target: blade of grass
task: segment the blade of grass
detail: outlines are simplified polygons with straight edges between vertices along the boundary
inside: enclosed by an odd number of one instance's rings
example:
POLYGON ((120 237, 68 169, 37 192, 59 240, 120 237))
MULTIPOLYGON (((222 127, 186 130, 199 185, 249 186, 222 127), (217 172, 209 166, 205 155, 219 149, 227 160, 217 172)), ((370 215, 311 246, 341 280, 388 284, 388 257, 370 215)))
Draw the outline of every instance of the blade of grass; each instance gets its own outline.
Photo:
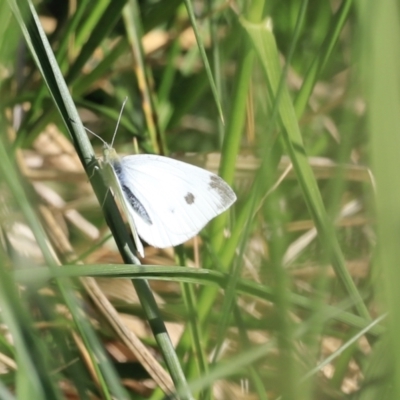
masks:
MULTIPOLYGON (((237 157, 239 152, 246 115, 246 106, 253 68, 254 56, 254 52, 246 38, 241 37, 241 46, 240 52, 242 56, 239 63, 237 76, 234 81, 235 85, 232 97, 233 99, 222 147, 220 167, 219 168, 219 174, 228 184, 232 185, 234 179, 234 175, 237 157)), ((210 234, 214 251, 218 252, 224 242, 223 230, 227 223, 228 217, 228 213, 224 213, 212 221, 210 225, 210 234)), ((264 1, 254 1, 249 12, 249 19, 257 21, 261 18, 264 5, 264 1)))
MULTIPOLYGON (((97 163, 92 147, 82 126, 76 109, 64 80, 32 4, 28 1, 34 23, 27 27, 18 11, 18 7, 14 0, 8 0, 17 18, 33 56, 66 125, 75 145, 78 154, 87 172, 100 203, 104 203, 105 216, 108 224, 114 236, 119 249, 126 263, 134 263, 138 261, 133 254, 134 245, 128 235, 119 212, 98 171, 92 169, 97 163)), ((143 281, 134 281, 134 285, 151 326, 176 386, 187 393, 185 398, 192 398, 187 386, 185 378, 164 324, 160 316, 158 308, 147 282, 143 281)))
POLYGON ((156 114, 149 82, 150 80, 150 73, 146 68, 146 64, 144 58, 144 54, 142 46, 142 34, 138 8, 136 0, 129 0, 123 10, 123 16, 128 39, 134 58, 135 65, 133 67, 135 70, 142 101, 142 108, 146 120, 146 124, 151 144, 154 152, 158 154, 165 154, 167 150, 166 145, 167 144, 160 141, 160 131, 157 122, 154 117, 156 114))
MULTIPOLYGON (((231 312, 235 304, 236 298, 236 292, 237 286, 242 270, 244 252, 247 244, 247 240, 243 240, 240 246, 238 255, 233 264, 229 274, 229 279, 227 283, 224 300, 222 306, 222 316, 217 329, 217 338, 213 356, 212 363, 215 364, 220 354, 220 351, 226 335, 231 317, 231 312)), ((251 220, 248 220, 244 228, 243 238, 247 238, 250 232, 251 220)), ((255 206, 255 197, 252 198, 252 210, 255 206)))
MULTIPOLYGON (((101 10, 101 4, 106 2, 104 0, 96 2, 95 7, 91 8, 91 11, 88 16, 86 13, 90 0, 85 0, 78 3, 76 11, 72 16, 71 20, 66 25, 66 29, 61 36, 56 56, 58 62, 62 71, 65 72, 69 66, 69 50, 72 34, 74 39, 74 45, 80 48, 82 41, 80 33, 84 32, 86 28, 91 26, 91 21, 97 21, 98 17, 97 13, 101 10)), ((86 29, 86 32, 91 32, 91 29, 86 29)))
MULTIPOLYGON (((110 389, 122 399, 127 398, 124 390, 117 379, 112 367, 99 343, 95 334, 88 321, 81 312, 76 298, 72 290, 72 286, 70 282, 57 280, 58 286, 72 315, 78 329, 82 336, 82 340, 86 343, 98 380, 101 386, 104 397, 111 400, 110 389)), ((41 250, 49 271, 58 269, 58 265, 49 246, 49 242, 43 229, 39 221, 26 196, 17 174, 6 150, 1 141, 0 143, 0 155, 2 162, 0 167, 3 177, 21 210, 34 235, 39 247, 41 250)), ((18 9, 13 9, 14 12, 18 13, 18 9)), ((45 367, 40 367, 41 370, 45 371, 45 367)), ((41 358, 36 353, 35 358, 41 358)))
POLYGON ((363 329, 355 335, 349 340, 341 346, 328 357, 324 360, 317 366, 307 373, 301 380, 302 382, 308 379, 323 369, 327 365, 329 364, 343 352, 358 341, 362 337, 368 333, 371 329, 386 318, 388 314, 384 314, 374 320, 363 329))
MULTIPOLYGON (((268 400, 267 388, 262 376, 262 375, 255 366, 251 366, 249 373, 249 378, 260 400, 268 400)), ((236 303, 233 309, 234 316, 239 333, 241 341, 241 346, 244 348, 251 348, 251 342, 249 338, 248 331, 246 324, 243 320, 240 309, 236 303)))
MULTIPOLYGON (((50 271, 46 268, 31 268, 28 270, 18 270, 14 272, 15 279, 23 284, 27 284, 37 282, 55 277, 80 277, 84 276, 101 277, 129 278, 137 280, 144 279, 150 279, 183 282, 196 284, 209 285, 217 285, 222 288, 225 288, 228 281, 226 274, 213 270, 178 267, 155 266, 149 265, 144 266, 126 265, 100 264, 98 265, 66 265, 62 268, 50 271)), ((345 311, 341 308, 327 305, 322 305, 318 311, 321 315, 321 324, 326 321, 333 320, 339 321, 353 327, 362 329, 370 322, 363 318, 345 311)), ((275 303, 275 293, 270 287, 244 279, 240 279, 237 284, 237 292, 258 298, 270 301, 275 303)), ((295 293, 290 293, 289 297, 292 307, 298 307, 310 311, 314 310, 313 300, 295 293)), ((373 334, 378 336, 384 332, 383 327, 378 327, 373 329, 373 334)), ((348 307, 353 306, 354 302, 353 300, 348 307)))
POLYGON ((16 391, 18 398, 24 399, 33 398, 47 398, 62 399, 61 393, 51 377, 50 371, 50 367, 47 362, 51 358, 50 354, 46 354, 46 348, 44 344, 39 338, 35 329, 33 329, 33 324, 28 311, 22 302, 15 285, 6 269, 5 261, 7 258, 5 254, 1 254, 2 265, 0 265, 0 303, 2 316, 2 320, 8 328, 12 336, 16 351, 16 360, 18 368, 17 377, 16 391))
POLYGON ((400 119, 399 115, 400 99, 398 88, 400 83, 399 69, 400 65, 400 54, 397 39, 400 35, 399 12, 399 5, 397 1, 390 0, 385 2, 359 2, 363 32, 362 52, 362 70, 366 88, 369 112, 368 121, 368 128, 371 141, 369 148, 372 159, 377 186, 376 200, 378 241, 378 256, 376 261, 381 272, 379 286, 383 284, 382 293, 383 299, 389 312, 388 321, 390 350, 393 355, 393 376, 390 380, 393 390, 392 398, 400 397, 400 347, 397 338, 397 334, 400 330, 400 319, 398 313, 398 307, 400 303, 400 292, 398 286, 400 279, 400 270, 398 266, 400 251, 399 241, 400 211, 399 205, 400 197, 400 191, 397 180, 392 178, 400 172, 400 119))
MULTIPOLYGON (((82 70, 83 66, 93 54, 94 51, 105 37, 111 30, 120 17, 121 10, 125 3, 125 0, 119 0, 111 2, 103 13, 95 28, 91 30, 91 34, 81 49, 79 54, 70 68, 65 80, 71 85, 82 70)), ((43 103, 47 95, 45 87, 41 86, 31 105, 31 108, 27 114, 22 129, 23 129, 18 138, 18 143, 24 140, 27 135, 27 130, 29 130, 29 141, 32 141, 54 116, 54 110, 51 106, 49 109, 43 107, 43 103), (39 120, 34 120, 40 116, 39 120), (31 122, 35 123, 31 127, 31 122)), ((96 10, 92 15, 92 17, 103 11, 104 4, 98 3, 96 10)), ((94 24, 94 20, 89 20, 94 24)), ((85 24, 86 29, 89 26, 85 24)))
POLYGON ((208 375, 203 375, 200 379, 190 382, 190 387, 196 392, 210 386, 215 381, 229 376, 249 366, 264 357, 272 351, 274 347, 274 342, 272 339, 269 343, 254 347, 243 352, 241 354, 223 362, 211 369, 208 375))
MULTIPOLYGON (((344 257, 337 239, 332 222, 328 218, 316 180, 309 164, 292 102, 288 91, 286 88, 282 95, 279 110, 280 119, 284 127, 282 135, 286 148, 289 154, 301 186, 307 206, 318 230, 320 242, 331 261, 336 273, 349 295, 356 299, 355 305, 359 314, 365 318, 370 318, 369 313, 346 267, 344 257)), ((270 23, 266 22, 258 25, 242 20, 243 26, 249 35, 258 54, 268 82, 272 98, 276 97, 277 86, 281 72, 278 54, 274 37, 272 33, 270 23)))
POLYGON ((103 77, 108 74, 112 67, 119 58, 128 51, 128 46, 126 40, 122 38, 99 63, 89 73, 82 75, 77 76, 72 84, 72 88, 74 97, 81 96, 89 90, 97 81, 103 77))
POLYGON ((198 47, 206 72, 207 76, 210 86, 217 108, 220 118, 224 125, 224 117, 218 91, 215 83, 210 65, 207 56, 204 46, 203 41, 199 32, 193 8, 190 0, 184 0, 184 1, 188 14, 196 39, 198 47))
MULTIPOLYGON (((211 15, 209 23, 210 25, 209 29, 211 41, 213 75, 215 78, 215 84, 217 93, 219 98, 221 102, 221 108, 225 115, 225 109, 224 104, 226 104, 223 97, 223 86, 222 61, 220 46, 220 42, 218 39, 218 21, 219 17, 218 13, 214 13, 212 8, 214 3, 212 0, 207 0, 207 13, 211 15)), ((220 147, 222 147, 224 135, 224 124, 220 118, 217 122, 218 126, 218 133, 219 143, 220 147)))
MULTIPOLYGON (((192 286, 187 283, 182 283, 182 296, 189 316, 189 320, 187 324, 190 330, 192 340, 192 344, 194 356, 197 362, 197 371, 196 375, 192 373, 187 374, 190 376, 201 376, 208 372, 208 366, 207 357, 205 353, 205 349, 203 347, 204 342, 201 327, 198 322, 197 313, 197 309, 195 293, 193 286, 192 286)), ((209 398, 209 393, 201 395, 209 398)))
MULTIPOLYGON (((228 121, 227 129, 223 142, 219 174, 224 180, 230 184, 233 182, 236 160, 239 150, 246 113, 246 101, 248 93, 254 57, 253 51, 249 48, 247 40, 241 40, 241 52, 245 54, 241 59, 239 66, 233 94, 233 102, 228 121)), ((223 233, 228 217, 228 213, 224 213, 210 222, 211 249, 216 254, 221 250, 225 239, 223 233)), ((218 292, 213 288, 205 288, 201 293, 198 303, 198 313, 200 323, 204 323, 214 302, 218 292)), ((250 18, 261 18, 264 1, 255 1, 249 11, 250 18)), ((183 349, 189 347, 189 337, 187 333, 184 333, 180 341, 180 345, 183 349)), ((220 262, 215 265, 223 265, 226 270, 230 264, 224 264, 220 262)), ((241 231, 245 223, 242 224, 241 231)))
MULTIPOLYGON (((78 27, 74 41, 75 48, 81 52, 82 48, 87 42, 91 35, 99 33, 96 30, 100 22, 105 22, 102 19, 104 14, 108 11, 108 7, 110 6, 110 2, 107 0, 99 0, 94 3, 90 3, 90 11, 88 11, 88 8, 84 9, 85 13, 85 18, 81 21, 79 23, 78 27)), ((74 14, 73 18, 79 18, 79 14, 75 16, 74 14)), ((79 8, 82 7, 81 1, 78 5, 79 8)), ((63 48, 61 46, 57 53, 63 48)))
MULTIPOLYGON (((105 37, 107 37, 112 29, 120 18, 122 10, 127 0, 115 0, 108 3, 108 6, 103 13, 101 17, 96 24, 90 35, 83 46, 78 56, 69 71, 65 79, 68 84, 71 84, 80 74, 84 65, 93 54, 94 50, 98 47, 105 37)), ((86 28, 90 29, 90 25, 86 28)))
POLYGON ((339 37, 343 30, 343 27, 347 20, 353 4, 353 0, 344 0, 341 4, 339 9, 332 20, 326 35, 325 39, 321 45, 320 49, 306 74, 301 88, 297 94, 294 104, 296 115, 299 119, 304 111, 316 82, 326 64, 339 37))

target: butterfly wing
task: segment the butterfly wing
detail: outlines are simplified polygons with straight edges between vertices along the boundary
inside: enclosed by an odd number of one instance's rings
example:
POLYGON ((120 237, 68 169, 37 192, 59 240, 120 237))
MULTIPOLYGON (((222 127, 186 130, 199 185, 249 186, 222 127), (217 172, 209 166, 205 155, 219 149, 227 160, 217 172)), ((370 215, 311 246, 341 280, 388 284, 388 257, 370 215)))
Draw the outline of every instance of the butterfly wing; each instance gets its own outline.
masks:
POLYGON ((126 201, 125 196, 123 192, 117 175, 112 163, 113 160, 105 159, 102 164, 102 170, 103 176, 108 185, 111 189, 128 221, 137 250, 140 256, 144 258, 144 251, 143 246, 138 236, 137 230, 135 224, 129 205, 126 201))
POLYGON ((210 220, 223 212, 236 200, 236 196, 230 187, 218 176, 198 167, 166 157, 151 155, 133 155, 124 157, 120 161, 120 166, 116 172, 129 209, 140 237, 153 246, 161 248, 178 245, 196 235, 210 220))

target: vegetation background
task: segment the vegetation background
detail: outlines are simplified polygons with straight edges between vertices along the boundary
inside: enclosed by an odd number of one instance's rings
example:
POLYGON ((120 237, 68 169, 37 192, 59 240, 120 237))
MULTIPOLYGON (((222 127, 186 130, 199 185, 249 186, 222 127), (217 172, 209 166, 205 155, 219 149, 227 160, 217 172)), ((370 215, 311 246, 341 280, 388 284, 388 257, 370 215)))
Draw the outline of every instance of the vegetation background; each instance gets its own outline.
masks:
POLYGON ((6 0, 0 2, 0 224, 0 399, 141 399, 179 398, 184 399, 400 399, 399 291, 400 273, 400 193, 396 179, 400 170, 399 2, 294 0, 280 1, 101 0, 57 1, 6 0), (219 173, 235 190, 239 199, 229 211, 210 223, 196 239, 175 250, 145 249, 146 257, 138 264, 132 243, 117 208, 95 167, 103 143, 85 131, 79 121, 110 143, 125 96, 129 97, 114 144, 120 154, 143 152, 163 154, 182 159, 219 173))

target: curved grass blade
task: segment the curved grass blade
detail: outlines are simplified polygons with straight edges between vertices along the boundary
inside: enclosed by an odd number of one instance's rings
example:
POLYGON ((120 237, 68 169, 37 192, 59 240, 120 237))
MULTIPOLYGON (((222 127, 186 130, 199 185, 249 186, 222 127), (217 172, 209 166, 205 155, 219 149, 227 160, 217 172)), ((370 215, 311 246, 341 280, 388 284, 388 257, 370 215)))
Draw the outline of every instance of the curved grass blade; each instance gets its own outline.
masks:
POLYGON ((33 327, 33 322, 26 307, 22 302, 15 284, 6 268, 6 255, 0 253, 2 262, 0 266, 0 302, 2 318, 2 322, 8 327, 9 332, 12 336, 16 352, 17 374, 16 391, 18 398, 24 399, 31 398, 52 398, 61 400, 63 398, 59 390, 51 377, 48 361, 51 357, 47 352, 45 345, 33 327))
MULTIPOLYGON (((57 107, 72 138, 79 156, 89 177, 100 203, 104 203, 104 209, 107 222, 114 236, 119 249, 126 263, 138 263, 134 253, 134 245, 128 235, 118 210, 112 197, 105 186, 101 176, 94 167, 98 165, 92 147, 80 122, 79 116, 69 92, 33 6, 31 2, 27 0, 33 21, 28 27, 25 23, 14 0, 8 0, 14 12, 24 34, 27 43, 47 85, 57 107)), ((167 365, 176 386, 187 393, 186 398, 192 398, 187 386, 185 378, 164 324, 159 313, 158 308, 147 282, 138 279, 134 284, 141 302, 151 326, 165 358, 167 365)))
MULTIPOLYGON (((320 235, 320 241, 324 248, 327 256, 331 261, 336 273, 349 295, 356 300, 356 308, 361 316, 370 319, 369 313, 346 267, 344 257, 337 239, 333 225, 327 215, 317 183, 308 161, 294 108, 287 88, 284 88, 279 106, 279 115, 282 126, 283 124, 282 136, 303 192, 306 203, 320 235)), ((272 98, 276 98, 277 87, 281 74, 281 69, 275 39, 272 33, 270 22, 266 21, 261 24, 253 24, 241 18, 241 23, 249 36, 259 57, 266 76, 269 89, 272 98)))
POLYGON ((204 45, 199 32, 193 8, 190 0, 184 0, 192 27, 195 34, 196 39, 197 43, 200 53, 206 72, 209 82, 215 101, 220 118, 223 124, 225 123, 221 103, 216 85, 213 76, 212 72, 205 50, 204 45))
MULTIPOLYGON (((50 271, 46 268, 32 268, 29 270, 18 270, 14 272, 15 278, 23 284, 38 282, 56 277, 80 277, 84 276, 101 277, 128 278, 136 280, 142 279, 181 282, 226 288, 228 280, 227 275, 218 271, 183 267, 152 266, 126 265, 98 264, 100 265, 64 265, 64 267, 50 271)), ((344 323, 350 326, 363 329, 370 321, 344 310, 354 306, 354 301, 350 299, 348 304, 342 307, 336 306, 322 305, 320 310, 323 321, 336 320, 344 323)), ((253 297, 275 302, 275 292, 270 287, 258 283, 243 279, 238 279, 236 292, 245 294, 253 297)), ((311 311, 315 309, 313 300, 301 295, 294 293, 289 293, 289 300, 292 307, 299 307, 306 310, 311 311)), ((383 327, 379 326, 374 328, 371 332, 375 335, 381 335, 384 331, 383 327)))
POLYGON ((154 117, 156 114, 154 110, 154 104, 149 83, 149 71, 146 69, 142 44, 142 33, 140 27, 139 13, 136 0, 129 0, 123 10, 123 15, 128 39, 134 58, 135 65, 131 67, 135 69, 138 82, 138 86, 141 93, 142 102, 142 106, 153 151, 157 154, 166 154, 166 145, 165 141, 160 142, 160 130, 154 117), (159 143, 161 144, 161 148, 159 148, 159 143))
POLYGON ((302 86, 298 93, 294 102, 295 111, 298 118, 300 118, 304 111, 308 103, 308 101, 319 75, 326 64, 339 37, 343 30, 343 27, 347 20, 354 0, 344 0, 341 4, 332 21, 327 33, 324 41, 321 45, 321 50, 317 54, 305 76, 302 86))
POLYGON ((92 55, 94 51, 108 34, 120 18, 121 11, 126 3, 126 0, 115 0, 110 2, 95 26, 88 39, 83 46, 79 55, 70 69, 65 79, 70 85, 79 75, 84 65, 92 55))
POLYGON ((192 390, 196 392, 207 387, 211 386, 214 381, 227 377, 236 373, 245 368, 247 368, 251 365, 264 357, 268 354, 273 351, 275 344, 273 339, 269 343, 254 347, 243 352, 241 354, 223 362, 214 367, 208 374, 201 377, 201 378, 190 383, 192 390))

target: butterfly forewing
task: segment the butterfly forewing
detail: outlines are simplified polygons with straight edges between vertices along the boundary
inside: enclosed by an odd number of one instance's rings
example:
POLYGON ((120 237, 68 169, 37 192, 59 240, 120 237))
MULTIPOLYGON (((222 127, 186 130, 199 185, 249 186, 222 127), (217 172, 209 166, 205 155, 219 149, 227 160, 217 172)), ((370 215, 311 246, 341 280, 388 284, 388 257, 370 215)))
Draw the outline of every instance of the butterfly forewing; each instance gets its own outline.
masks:
POLYGON ((149 218, 143 218, 133 205, 129 205, 130 199, 124 194, 129 207, 137 230, 140 236, 150 244, 156 247, 165 247, 180 244, 197 234, 209 221, 227 209, 236 200, 236 196, 230 187, 218 176, 195 166, 165 157, 152 155, 135 155, 123 157, 120 161, 121 167, 118 174, 120 187, 127 186, 133 195, 144 208, 149 218))

